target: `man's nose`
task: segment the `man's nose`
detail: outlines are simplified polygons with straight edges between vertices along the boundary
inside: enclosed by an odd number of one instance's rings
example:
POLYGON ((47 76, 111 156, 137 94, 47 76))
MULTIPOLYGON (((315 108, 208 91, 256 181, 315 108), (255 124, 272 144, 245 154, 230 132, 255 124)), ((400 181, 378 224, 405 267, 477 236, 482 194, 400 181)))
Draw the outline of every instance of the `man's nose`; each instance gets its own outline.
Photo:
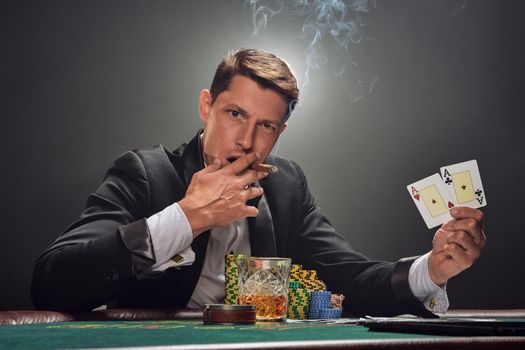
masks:
POLYGON ((238 137, 238 145, 244 150, 251 150, 252 147, 254 142, 255 132, 255 127, 256 127, 255 123, 249 123, 249 122, 244 125, 243 126, 240 133, 238 137))

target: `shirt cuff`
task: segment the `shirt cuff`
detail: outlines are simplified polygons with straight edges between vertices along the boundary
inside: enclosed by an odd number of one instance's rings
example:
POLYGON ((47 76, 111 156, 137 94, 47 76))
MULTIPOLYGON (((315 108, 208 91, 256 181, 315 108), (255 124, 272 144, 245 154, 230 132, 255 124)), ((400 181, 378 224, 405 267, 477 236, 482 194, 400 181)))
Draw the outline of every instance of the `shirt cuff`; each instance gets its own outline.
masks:
POLYGON ((428 258, 430 253, 427 253, 414 261, 410 268, 408 277, 410 288, 414 296, 430 311, 437 313, 445 313, 449 307, 449 302, 446 290, 446 285, 442 288, 437 285, 431 280, 428 269, 428 258))
POLYGON ((151 267, 151 271, 163 271, 170 267, 191 265, 195 259, 195 255, 191 247, 193 236, 191 227, 184 213, 178 204, 174 203, 161 211, 151 216, 146 220, 149 228, 156 260, 155 264, 151 267))

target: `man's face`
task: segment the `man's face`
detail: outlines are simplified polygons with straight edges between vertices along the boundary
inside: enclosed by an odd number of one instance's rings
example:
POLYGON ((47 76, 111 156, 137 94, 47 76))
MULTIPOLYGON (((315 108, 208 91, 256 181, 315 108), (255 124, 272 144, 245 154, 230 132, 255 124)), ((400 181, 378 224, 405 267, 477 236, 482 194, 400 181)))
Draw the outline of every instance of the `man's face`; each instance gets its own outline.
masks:
POLYGON ((285 98, 273 90, 260 87, 256 82, 242 75, 236 75, 232 80, 228 89, 218 95, 212 106, 211 102, 212 98, 208 90, 204 90, 200 92, 199 107, 200 117, 204 124, 203 145, 203 150, 206 163, 211 164, 215 158, 219 158, 223 166, 247 153, 258 152, 260 156, 260 162, 264 161, 272 149, 280 134, 287 127, 282 121, 288 106, 285 98))

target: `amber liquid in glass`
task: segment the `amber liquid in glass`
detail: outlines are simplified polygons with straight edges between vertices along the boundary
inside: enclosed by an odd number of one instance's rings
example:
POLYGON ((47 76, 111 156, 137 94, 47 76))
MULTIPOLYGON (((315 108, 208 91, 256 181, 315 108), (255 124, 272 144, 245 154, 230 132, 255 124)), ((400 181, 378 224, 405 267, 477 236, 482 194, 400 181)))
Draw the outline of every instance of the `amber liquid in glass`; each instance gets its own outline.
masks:
POLYGON ((241 294, 239 298, 239 304, 255 305, 256 309, 256 317, 257 321, 268 321, 285 320, 287 313, 287 295, 268 295, 246 294, 241 294))

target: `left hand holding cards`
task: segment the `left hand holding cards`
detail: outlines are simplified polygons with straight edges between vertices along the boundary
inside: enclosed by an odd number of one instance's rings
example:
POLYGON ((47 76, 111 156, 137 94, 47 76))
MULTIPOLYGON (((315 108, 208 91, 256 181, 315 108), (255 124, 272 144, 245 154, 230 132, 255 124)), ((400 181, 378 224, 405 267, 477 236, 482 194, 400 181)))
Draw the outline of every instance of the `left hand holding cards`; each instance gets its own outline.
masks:
POLYGON ((433 246, 428 262, 429 274, 433 282, 438 285, 443 285, 449 279, 457 275, 471 266, 480 255, 486 241, 482 223, 483 215, 479 209, 464 207, 455 207, 450 212, 454 219, 444 224, 436 233, 432 242, 433 246))
POLYGON ((438 173, 407 186, 408 190, 429 229, 443 224, 436 233, 433 240, 433 248, 428 260, 429 276, 436 285, 443 285, 449 279, 455 276, 471 266, 480 255, 486 241, 482 222, 484 214, 478 208, 487 205, 486 197, 482 185, 476 160, 464 162, 440 168, 442 179, 438 173))

